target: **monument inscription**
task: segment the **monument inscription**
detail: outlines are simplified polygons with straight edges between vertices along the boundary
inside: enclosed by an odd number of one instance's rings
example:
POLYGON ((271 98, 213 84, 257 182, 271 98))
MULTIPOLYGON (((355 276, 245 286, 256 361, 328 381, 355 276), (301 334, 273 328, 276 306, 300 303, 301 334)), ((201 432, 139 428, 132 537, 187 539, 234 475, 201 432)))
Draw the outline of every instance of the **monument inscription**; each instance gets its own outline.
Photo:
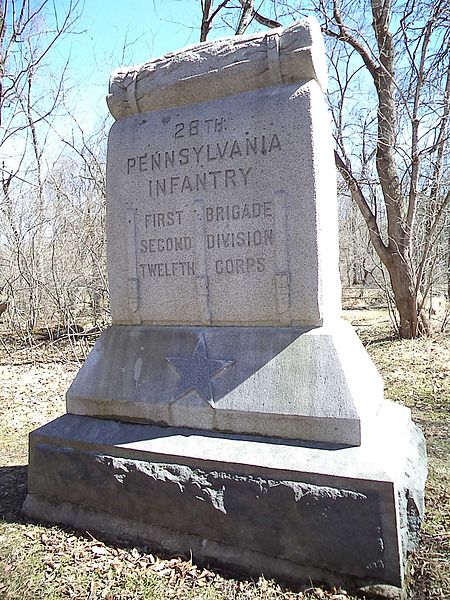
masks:
MULTIPOLYGON (((111 198, 108 215, 109 234, 117 240, 109 249, 111 300, 114 321, 125 323, 163 324, 272 325, 321 324, 325 309, 317 303, 321 275, 316 253, 310 251, 317 242, 320 216, 316 210, 316 185, 299 167, 302 162, 315 163, 315 147, 309 130, 297 125, 306 114, 323 107, 321 93, 314 99, 314 85, 311 93, 297 94, 298 86, 284 86, 248 92, 241 96, 223 98, 197 105, 131 116, 115 123, 110 134, 108 160, 108 182, 111 198)), ((328 291, 335 309, 338 305, 338 284, 328 291)), ((336 257, 336 239, 331 236, 329 253, 336 257)))

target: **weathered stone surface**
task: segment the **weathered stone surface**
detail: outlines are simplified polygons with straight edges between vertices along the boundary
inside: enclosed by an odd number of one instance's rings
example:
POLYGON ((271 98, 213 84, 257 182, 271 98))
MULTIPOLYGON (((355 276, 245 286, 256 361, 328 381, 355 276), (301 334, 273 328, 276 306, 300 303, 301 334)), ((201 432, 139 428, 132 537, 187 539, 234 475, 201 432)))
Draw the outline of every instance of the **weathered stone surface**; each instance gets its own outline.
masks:
POLYGON ((107 167, 107 253, 113 327, 103 334, 67 394, 68 415, 30 434, 29 493, 24 508, 27 515, 100 532, 107 537, 146 543, 240 571, 295 580, 314 579, 335 584, 350 578, 362 584, 402 585, 405 556, 415 544, 422 515, 426 460, 422 435, 411 422, 408 409, 383 401, 381 378, 349 326, 339 322, 340 300, 334 156, 325 100, 325 58, 318 26, 308 21, 283 31, 203 45, 118 74, 113 79, 108 105, 117 118, 109 137, 107 167))
POLYGON ((321 328, 176 327, 113 326, 102 335, 67 393, 67 408, 69 413, 178 426, 342 444, 359 445, 366 428, 371 426, 383 400, 383 384, 381 378, 351 326, 342 320, 321 328))
POLYGON ((327 84, 327 73, 324 46, 319 26, 314 19, 305 19, 285 29, 277 29, 248 36, 240 36, 197 45, 175 52, 141 65, 119 68, 111 77, 109 94, 107 100, 111 114, 118 119, 138 113, 189 104, 193 104, 270 86, 286 84, 315 79, 325 92, 327 84))
POLYGON ((420 529, 424 514, 425 509, 424 502, 424 488, 427 476, 427 457, 425 440, 421 430, 415 426, 411 428, 410 450, 402 476, 399 480, 399 494, 398 496, 400 517, 400 529, 403 542, 402 546, 405 560, 410 553, 416 548, 419 542, 420 529))
POLYGON ((407 600, 407 595, 404 589, 396 586, 385 585, 379 584, 381 585, 370 585, 361 587, 358 591, 358 595, 366 600, 382 600, 380 599, 389 600, 407 600))
POLYGON ((349 578, 366 584, 375 581, 401 586, 403 567, 402 541, 398 523, 402 518, 395 499, 406 461, 416 452, 417 438, 412 437, 408 411, 401 407, 387 403, 374 428, 374 435, 358 448, 317 448, 290 444, 279 440, 210 434, 188 430, 132 424, 67 415, 35 431, 30 437, 30 469, 29 494, 24 509, 29 516, 97 530, 107 537, 120 537, 133 542, 151 543, 170 551, 193 552, 195 559, 216 562, 229 567, 239 565, 241 571, 300 580, 310 577, 335 583, 349 578))
POLYGON ((122 119, 114 124, 109 135, 107 170, 107 211, 108 267, 112 319, 117 324, 204 325, 269 325, 273 326, 320 325, 328 318, 336 318, 340 309, 335 173, 332 141, 325 102, 317 82, 273 87, 191 106, 166 109, 122 119))

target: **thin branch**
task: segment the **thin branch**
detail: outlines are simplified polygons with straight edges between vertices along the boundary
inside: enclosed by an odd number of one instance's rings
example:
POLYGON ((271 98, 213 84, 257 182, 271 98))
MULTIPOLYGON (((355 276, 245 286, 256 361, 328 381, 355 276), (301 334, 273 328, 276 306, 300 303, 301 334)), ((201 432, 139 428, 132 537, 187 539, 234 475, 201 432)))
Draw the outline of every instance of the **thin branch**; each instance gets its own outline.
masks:
POLYGON ((251 21, 252 17, 253 6, 254 0, 244 0, 240 17, 236 31, 236 35, 242 35, 246 30, 251 21))
POLYGON ((448 191, 446 196, 441 205, 436 215, 432 225, 427 232, 424 250, 422 256, 417 272, 415 290, 416 288, 416 294, 419 290, 422 282, 425 265, 428 259, 429 253, 433 243, 435 242, 435 233, 441 219, 450 203, 450 191, 448 191))
MULTIPOLYGON (((252 7, 251 12, 251 17, 256 21, 264 26, 268 28, 276 28, 281 27, 281 23, 277 21, 263 15, 252 7)), ((238 0, 243 7, 247 4, 247 0, 238 0)))
POLYGON ((344 179, 350 190, 353 198, 357 204, 367 224, 370 236, 375 249, 383 263, 387 265, 389 261, 388 249, 383 240, 374 214, 370 208, 364 196, 359 183, 353 174, 350 166, 346 165, 338 153, 335 150, 335 161, 338 169, 344 179))

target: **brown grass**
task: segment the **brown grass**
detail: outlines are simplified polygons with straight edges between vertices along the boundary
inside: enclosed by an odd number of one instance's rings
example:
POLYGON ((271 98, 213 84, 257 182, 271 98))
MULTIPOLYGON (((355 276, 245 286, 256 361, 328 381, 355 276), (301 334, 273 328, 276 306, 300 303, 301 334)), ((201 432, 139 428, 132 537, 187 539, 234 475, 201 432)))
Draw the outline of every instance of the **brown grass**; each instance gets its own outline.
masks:
MULTIPOLYGON (((177 598, 214 600, 225 599, 268 599, 321 598, 342 600, 354 598, 349 591, 318 586, 310 582, 301 589, 293 589, 261 578, 257 581, 239 580, 181 558, 157 556, 150 548, 126 548, 103 543, 87 533, 54 526, 36 525, 22 518, 20 508, 26 493, 27 436, 29 431, 64 412, 64 394, 93 340, 75 342, 61 340, 56 343, 46 343, 29 348, 4 335, 0 340, 0 397, 2 412, 0 427, 0 599, 44 600, 66 598, 81 600, 108 600, 177 598)), ((385 311, 346 311, 346 318, 353 322, 385 380, 386 396, 410 406, 414 418, 423 428, 428 444, 430 474, 427 485, 427 515, 423 526, 422 543, 411 560, 407 594, 411 599, 450 598, 450 535, 448 523, 450 510, 449 426, 450 390, 450 337, 444 335, 413 341, 401 341, 392 338, 385 311)))

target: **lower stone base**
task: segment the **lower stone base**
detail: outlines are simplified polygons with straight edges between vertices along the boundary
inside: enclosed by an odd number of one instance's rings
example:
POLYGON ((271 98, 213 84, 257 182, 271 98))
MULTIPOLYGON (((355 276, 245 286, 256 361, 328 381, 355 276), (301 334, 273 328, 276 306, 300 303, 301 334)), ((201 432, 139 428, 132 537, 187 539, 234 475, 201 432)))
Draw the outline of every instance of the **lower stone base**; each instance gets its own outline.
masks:
POLYGON ((243 573, 296 581, 312 580, 335 584, 353 582, 359 584, 374 582, 402 586, 406 553, 415 544, 423 508, 423 489, 427 472, 423 434, 411 423, 408 409, 386 402, 372 433, 359 448, 315 447, 273 439, 248 437, 127 423, 70 415, 65 415, 30 434, 29 494, 22 509, 28 517, 65 524, 99 533, 108 539, 119 539, 193 557, 197 561, 215 564, 243 573))

